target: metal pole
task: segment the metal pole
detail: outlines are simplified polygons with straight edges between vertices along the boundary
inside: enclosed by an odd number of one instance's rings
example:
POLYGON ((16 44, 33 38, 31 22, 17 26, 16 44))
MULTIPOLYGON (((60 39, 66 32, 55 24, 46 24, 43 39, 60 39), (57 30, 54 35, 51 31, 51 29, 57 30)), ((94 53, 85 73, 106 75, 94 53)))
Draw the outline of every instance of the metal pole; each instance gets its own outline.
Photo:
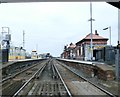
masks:
POLYGON ((9 34, 10 28, 8 27, 7 26, 8 30, 8 34, 9 34))
POLYGON ((110 47, 111 45, 111 26, 109 27, 110 37, 110 47))
POLYGON ((90 28, 91 32, 90 36, 91 40, 90 44, 91 52, 91 62, 92 60, 92 54, 93 56, 92 52, 93 54, 92 47, 92 2, 90 0, 90 26, 91 30, 90 28))
POLYGON ((25 33, 23 29, 23 48, 25 48, 25 33))
POLYGON ((38 44, 36 44, 36 56, 38 56, 38 44))
POLYGON ((115 62, 116 66, 115 67, 116 71, 115 69, 116 73, 116 80, 120 80, 120 68, 119 63, 120 65, 120 59, 119 61, 120 55, 119 57, 120 53, 118 48, 116 51, 116 56, 115 60, 116 58, 115 62))

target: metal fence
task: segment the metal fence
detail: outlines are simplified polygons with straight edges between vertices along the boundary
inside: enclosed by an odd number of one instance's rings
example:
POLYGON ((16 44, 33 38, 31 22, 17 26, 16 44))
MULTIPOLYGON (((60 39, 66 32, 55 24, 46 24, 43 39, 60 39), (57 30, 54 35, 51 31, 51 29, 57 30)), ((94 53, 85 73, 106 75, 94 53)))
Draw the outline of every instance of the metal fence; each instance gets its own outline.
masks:
POLYGON ((108 46, 105 47, 97 50, 94 50, 94 56, 96 61, 105 62, 109 64, 115 64, 115 59, 116 47, 108 46))

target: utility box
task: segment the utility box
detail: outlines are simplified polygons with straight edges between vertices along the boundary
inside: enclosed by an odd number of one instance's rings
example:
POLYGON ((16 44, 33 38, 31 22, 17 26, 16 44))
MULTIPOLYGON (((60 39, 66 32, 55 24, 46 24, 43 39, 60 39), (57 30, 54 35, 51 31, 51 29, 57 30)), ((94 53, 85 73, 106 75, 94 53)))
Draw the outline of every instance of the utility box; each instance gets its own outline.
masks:
POLYGON ((4 63, 8 62, 8 49, 2 49, 2 63, 4 63))

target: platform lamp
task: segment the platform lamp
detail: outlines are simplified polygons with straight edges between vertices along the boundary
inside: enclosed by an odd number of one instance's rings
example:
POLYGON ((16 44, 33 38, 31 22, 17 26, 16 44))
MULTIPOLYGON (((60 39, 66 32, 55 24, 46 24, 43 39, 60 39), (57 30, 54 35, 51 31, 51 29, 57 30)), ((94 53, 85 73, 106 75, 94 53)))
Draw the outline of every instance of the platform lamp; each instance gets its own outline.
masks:
POLYGON ((109 34, 110 42, 110 47, 111 45, 111 26, 108 27, 103 29, 104 30, 110 29, 109 30, 110 36, 109 34))
POLYGON ((90 37, 90 43, 91 55, 91 62, 93 59, 93 42, 92 37, 93 39, 92 34, 92 30, 93 26, 92 25, 93 23, 92 22, 96 20, 92 18, 92 0, 90 0, 90 19, 87 21, 90 21, 90 32, 91 30, 90 37))

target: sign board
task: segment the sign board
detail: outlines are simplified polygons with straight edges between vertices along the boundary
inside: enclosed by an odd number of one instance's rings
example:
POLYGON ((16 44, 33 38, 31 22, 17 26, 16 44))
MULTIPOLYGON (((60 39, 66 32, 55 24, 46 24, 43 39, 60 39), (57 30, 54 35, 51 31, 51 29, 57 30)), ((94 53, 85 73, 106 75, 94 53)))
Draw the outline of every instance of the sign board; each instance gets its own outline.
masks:
POLYGON ((10 41, 11 41, 11 34, 6 34, 5 39, 5 40, 10 41))

